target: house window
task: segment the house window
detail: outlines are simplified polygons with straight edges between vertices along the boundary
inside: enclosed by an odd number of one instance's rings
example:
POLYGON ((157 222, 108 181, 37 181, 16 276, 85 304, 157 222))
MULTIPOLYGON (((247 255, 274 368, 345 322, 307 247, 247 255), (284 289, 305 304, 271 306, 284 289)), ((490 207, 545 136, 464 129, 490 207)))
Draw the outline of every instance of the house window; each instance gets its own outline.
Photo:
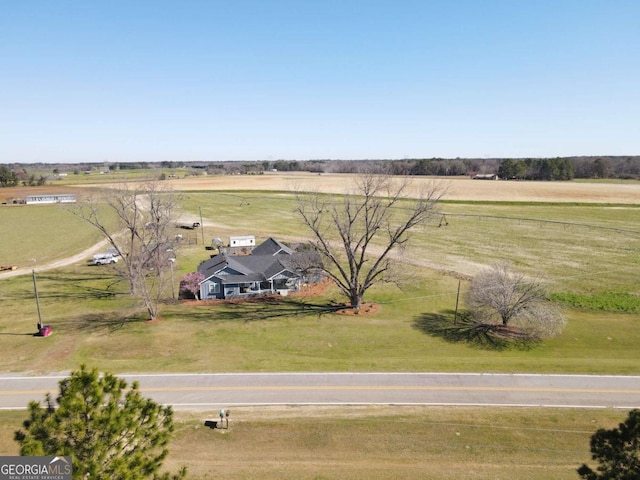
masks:
POLYGON ((220 293, 220 284, 216 282, 213 282, 209 284, 209 294, 216 294, 220 293))

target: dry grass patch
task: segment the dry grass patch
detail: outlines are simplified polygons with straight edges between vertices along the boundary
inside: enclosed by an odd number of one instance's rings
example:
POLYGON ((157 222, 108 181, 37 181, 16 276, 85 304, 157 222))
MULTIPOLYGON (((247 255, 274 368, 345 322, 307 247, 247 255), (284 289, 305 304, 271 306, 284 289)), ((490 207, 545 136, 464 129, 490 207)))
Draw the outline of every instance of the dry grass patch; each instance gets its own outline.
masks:
POLYGON ((453 408, 376 406, 372 407, 295 407, 233 408, 229 430, 211 430, 203 426, 204 420, 216 418, 218 412, 178 414, 179 423, 167 467, 171 469, 183 464, 188 466, 191 478, 260 479, 341 479, 366 480, 430 478, 437 479, 572 479, 576 478, 575 470, 581 463, 589 461, 589 437, 599 427, 611 427, 624 416, 623 412, 610 410, 453 408))
MULTIPOLYGON (((412 193, 415 197, 424 185, 434 181, 449 185, 444 200, 499 201, 536 202, 571 202, 640 204, 640 182, 628 183, 535 182, 531 181, 487 181, 473 180, 465 177, 445 178, 421 177, 412 177, 412 193)), ((263 175, 232 175, 187 177, 179 179, 172 179, 166 182, 175 190, 186 191, 244 190, 265 191, 293 191, 297 189, 327 193, 346 193, 352 185, 354 174, 316 174, 305 172, 292 172, 290 173, 267 173, 263 175)))
MULTIPOLYGON (((575 480, 578 465, 590 462, 589 439, 598 428, 611 428, 624 419, 626 412, 612 409, 564 409, 437 407, 401 407, 381 405, 368 407, 296 407, 232 408, 229 430, 212 430, 203 426, 205 420, 217 418, 217 412, 176 412, 176 429, 165 466, 170 472, 186 464, 190 480, 217 478, 240 480, 260 478, 265 480, 302 479, 378 480, 427 478, 437 480, 461 479, 490 480, 500 479, 559 480, 575 480)), ((24 411, 0 412, 0 455, 17 455, 19 450, 12 436, 27 416, 24 411)))

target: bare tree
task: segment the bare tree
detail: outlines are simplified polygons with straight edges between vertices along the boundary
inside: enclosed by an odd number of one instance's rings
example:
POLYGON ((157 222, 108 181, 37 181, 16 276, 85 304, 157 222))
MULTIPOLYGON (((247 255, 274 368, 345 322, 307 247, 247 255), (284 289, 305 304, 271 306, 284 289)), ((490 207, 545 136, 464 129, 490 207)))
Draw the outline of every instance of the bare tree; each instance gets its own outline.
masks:
POLYGON ((105 190, 99 198, 93 198, 77 206, 72 212, 98 229, 121 257, 122 261, 115 269, 129 282, 130 293, 140 299, 152 320, 157 317, 160 302, 170 279, 171 262, 174 257, 173 232, 177 200, 175 194, 170 190, 160 187, 157 182, 150 182, 134 187, 123 186, 119 189, 105 190))
POLYGON ((526 278, 524 274, 514 271, 506 262, 500 262, 476 275, 471 282, 467 296, 467 304, 477 322, 487 326, 499 326, 495 330, 508 336, 515 335, 539 338, 550 337, 561 332, 566 322, 559 310, 547 299, 545 288, 538 280, 526 278))
POLYGON ((375 284, 382 281, 389 281, 392 262, 390 254, 395 250, 406 248, 410 230, 419 225, 424 225, 435 213, 435 205, 444 191, 440 183, 432 183, 422 190, 417 198, 408 199, 410 180, 382 174, 365 173, 358 176, 352 192, 339 198, 334 196, 329 197, 318 194, 298 194, 297 212, 312 234, 312 245, 322 260, 318 266, 339 288, 348 299, 352 308, 359 309, 366 291, 375 284))

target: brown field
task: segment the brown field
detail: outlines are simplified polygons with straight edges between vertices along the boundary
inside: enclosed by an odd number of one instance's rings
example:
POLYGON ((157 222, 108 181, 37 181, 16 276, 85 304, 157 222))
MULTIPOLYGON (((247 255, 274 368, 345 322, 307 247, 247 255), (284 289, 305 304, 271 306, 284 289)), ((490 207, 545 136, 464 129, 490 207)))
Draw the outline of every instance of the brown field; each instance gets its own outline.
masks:
MULTIPOLYGON (((560 182, 502 181, 473 180, 468 178, 448 178, 444 180, 424 177, 412 177, 412 195, 418 196, 421 187, 434 182, 440 183, 448 189, 442 200, 493 201, 539 202, 570 202, 635 204, 640 203, 640 183, 594 183, 560 182)), ((255 190, 288 191, 300 190, 330 193, 345 193, 352 184, 354 176, 349 174, 315 174, 300 172, 292 173, 275 173, 260 175, 214 176, 187 177, 180 179, 172 179, 168 181, 174 190, 184 191, 205 190, 255 190)))
MULTIPOLYGON (((532 202, 591 203, 640 204, 640 182, 601 183, 593 182, 553 182, 473 180, 469 178, 451 177, 445 179, 429 177, 411 177, 411 187, 409 191, 411 195, 418 196, 422 187, 436 183, 447 189, 442 200, 532 202)), ((327 193, 346 193, 352 185, 354 174, 315 174, 304 172, 283 173, 279 172, 260 175, 239 175, 193 176, 168 180, 167 185, 178 191, 219 191, 240 190, 283 191, 317 191, 327 193)), ((0 201, 5 201, 39 193, 67 193, 71 190, 81 188, 116 186, 122 185, 105 183, 64 186, 19 187, 0 190, 0 201)))

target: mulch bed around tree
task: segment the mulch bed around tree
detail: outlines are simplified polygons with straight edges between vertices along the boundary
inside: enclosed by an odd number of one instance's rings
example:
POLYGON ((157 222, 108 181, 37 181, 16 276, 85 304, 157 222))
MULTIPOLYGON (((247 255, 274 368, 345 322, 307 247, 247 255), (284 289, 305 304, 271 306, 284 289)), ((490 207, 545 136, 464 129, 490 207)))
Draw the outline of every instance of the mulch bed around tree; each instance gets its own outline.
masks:
POLYGON ((347 304, 344 304, 344 308, 335 311, 338 315, 353 316, 368 316, 377 314, 381 309, 380 305, 373 303, 362 303, 360 310, 356 310, 352 308, 347 304))

